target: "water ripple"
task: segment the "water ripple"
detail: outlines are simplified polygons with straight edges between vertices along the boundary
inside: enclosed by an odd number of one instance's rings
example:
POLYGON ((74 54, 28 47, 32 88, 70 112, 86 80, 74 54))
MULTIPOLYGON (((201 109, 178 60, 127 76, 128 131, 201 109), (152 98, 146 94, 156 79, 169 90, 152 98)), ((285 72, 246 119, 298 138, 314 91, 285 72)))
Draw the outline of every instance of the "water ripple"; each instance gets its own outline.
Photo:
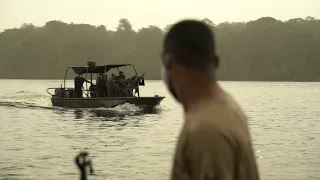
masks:
MULTIPOLYGON (((162 83, 156 82, 150 82, 148 88, 141 89, 141 93, 147 95, 160 94, 167 97, 154 112, 144 112, 135 106, 127 105, 111 109, 74 109, 52 108, 49 98, 43 90, 54 85, 58 82, 36 81, 0 81, 0 86, 7 87, 0 96, 0 154, 0 179, 79 179, 79 173, 73 161, 75 155, 82 150, 88 150, 93 160, 96 176, 91 176, 90 179, 168 179, 170 171, 172 156, 179 131, 183 122, 181 109, 169 95, 162 83)), ((320 130, 319 118, 320 96, 319 92, 320 83, 279 83, 257 82, 223 82, 222 85, 236 97, 248 115, 256 154, 261 174, 263 179, 295 180, 320 179, 320 130)))

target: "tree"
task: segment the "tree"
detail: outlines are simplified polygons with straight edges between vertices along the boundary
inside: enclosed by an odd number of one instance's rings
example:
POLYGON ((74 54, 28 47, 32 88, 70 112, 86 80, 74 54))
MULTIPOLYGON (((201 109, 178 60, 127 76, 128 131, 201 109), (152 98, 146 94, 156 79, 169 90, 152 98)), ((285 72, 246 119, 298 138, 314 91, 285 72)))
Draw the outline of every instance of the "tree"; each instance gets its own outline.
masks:
POLYGON ((132 31, 132 26, 130 22, 126 19, 120 19, 119 22, 119 26, 118 24, 117 31, 120 32, 132 32, 133 30, 132 31))
MULTIPOLYGON (((0 33, 0 78, 57 78, 61 79, 66 68, 71 65, 85 65, 87 61, 94 60, 99 64, 133 63, 140 74, 147 70, 146 79, 160 79, 161 54, 164 34, 173 26, 169 25, 163 30, 155 26, 150 26, 134 31, 128 19, 120 19, 116 32, 109 30, 104 25, 94 26, 87 24, 69 24, 55 20, 47 22, 43 27, 36 27, 29 23, 22 24, 20 28, 7 29, 0 33)), ((269 81, 319 81, 320 52, 318 48, 320 44, 320 21, 313 17, 297 18, 282 22, 271 17, 263 17, 249 22, 224 22, 216 25, 208 18, 203 19, 204 23, 211 27, 215 34, 217 45, 217 52, 221 60, 221 64, 218 74, 219 79, 226 80, 269 81)))

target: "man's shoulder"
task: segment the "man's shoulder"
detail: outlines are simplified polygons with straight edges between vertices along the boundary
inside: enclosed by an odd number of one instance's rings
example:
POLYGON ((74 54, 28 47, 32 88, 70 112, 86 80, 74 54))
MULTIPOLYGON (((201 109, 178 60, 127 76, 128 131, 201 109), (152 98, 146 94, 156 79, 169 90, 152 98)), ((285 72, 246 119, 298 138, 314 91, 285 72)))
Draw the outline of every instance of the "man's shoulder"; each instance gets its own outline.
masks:
POLYGON ((225 139, 225 133, 220 127, 216 125, 216 123, 204 120, 203 121, 199 119, 198 121, 196 120, 195 120, 192 122, 187 123, 185 128, 187 129, 185 131, 187 139, 190 141, 200 142, 200 141, 204 143, 206 142, 210 142, 219 139, 225 139))
MULTIPOLYGON (((219 138, 227 140, 233 142, 240 138, 244 138, 247 139, 248 130, 249 130, 246 117, 240 107, 236 102, 231 99, 229 102, 219 103, 210 103, 205 107, 187 116, 186 123, 186 127, 188 136, 193 136, 206 137, 204 136, 219 138)), ((210 138, 206 139, 210 141, 210 138)))

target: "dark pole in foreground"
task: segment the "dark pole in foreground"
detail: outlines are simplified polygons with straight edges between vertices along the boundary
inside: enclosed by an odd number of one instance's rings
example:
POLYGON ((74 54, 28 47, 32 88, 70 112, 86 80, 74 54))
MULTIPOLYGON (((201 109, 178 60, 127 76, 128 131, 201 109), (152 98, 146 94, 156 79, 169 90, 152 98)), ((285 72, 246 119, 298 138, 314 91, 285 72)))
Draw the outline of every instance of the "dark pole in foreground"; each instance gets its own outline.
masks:
POLYGON ((75 161, 79 169, 81 174, 80 176, 80 180, 87 180, 87 177, 86 168, 88 165, 90 169, 90 173, 93 174, 93 170, 92 163, 90 159, 88 159, 88 153, 86 152, 83 152, 79 153, 77 157, 76 156, 75 161))

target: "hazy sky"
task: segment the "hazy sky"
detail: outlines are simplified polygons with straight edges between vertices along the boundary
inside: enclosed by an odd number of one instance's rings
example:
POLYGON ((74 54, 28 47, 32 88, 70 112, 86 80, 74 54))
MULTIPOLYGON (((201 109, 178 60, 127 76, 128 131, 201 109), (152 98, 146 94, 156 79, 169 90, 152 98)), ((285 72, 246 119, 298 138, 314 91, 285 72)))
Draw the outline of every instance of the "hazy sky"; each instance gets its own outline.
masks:
POLYGON ((174 22, 183 18, 209 18, 215 23, 220 23, 226 21, 247 21, 256 19, 265 16, 271 16, 278 19, 287 20, 290 18, 312 16, 320 19, 320 0, 0 0, 0 31, 9 28, 20 27, 22 23, 32 23, 37 26, 42 26, 46 22, 52 20, 61 20, 65 22, 84 23, 95 25, 104 25, 109 29, 115 29, 120 18, 128 18, 135 30, 148 25, 156 25, 162 28, 166 25, 174 22))

